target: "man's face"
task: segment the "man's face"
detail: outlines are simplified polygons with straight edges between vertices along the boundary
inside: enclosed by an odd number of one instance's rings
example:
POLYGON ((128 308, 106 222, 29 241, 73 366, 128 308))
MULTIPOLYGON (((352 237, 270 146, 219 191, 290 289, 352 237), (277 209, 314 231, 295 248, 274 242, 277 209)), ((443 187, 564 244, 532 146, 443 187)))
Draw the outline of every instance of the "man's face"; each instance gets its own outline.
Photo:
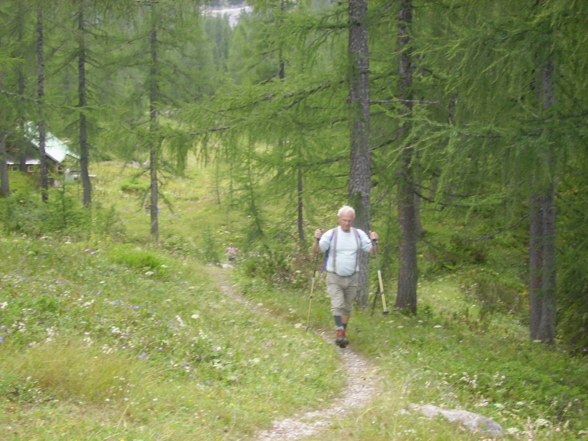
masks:
POLYGON ((338 218, 339 223, 341 227, 344 232, 349 232, 352 225, 354 221, 354 216, 352 212, 346 211, 345 210, 338 218))

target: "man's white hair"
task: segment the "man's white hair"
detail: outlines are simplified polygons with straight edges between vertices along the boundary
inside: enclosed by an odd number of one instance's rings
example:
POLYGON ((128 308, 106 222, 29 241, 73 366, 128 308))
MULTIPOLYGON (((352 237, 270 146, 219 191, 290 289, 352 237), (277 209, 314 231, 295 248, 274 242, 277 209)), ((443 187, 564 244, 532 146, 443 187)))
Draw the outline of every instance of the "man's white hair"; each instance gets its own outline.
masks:
POLYGON ((346 205, 342 207, 341 207, 338 212, 337 215, 339 218, 343 213, 347 212, 351 212, 354 218, 355 216, 355 210, 350 206, 346 205))

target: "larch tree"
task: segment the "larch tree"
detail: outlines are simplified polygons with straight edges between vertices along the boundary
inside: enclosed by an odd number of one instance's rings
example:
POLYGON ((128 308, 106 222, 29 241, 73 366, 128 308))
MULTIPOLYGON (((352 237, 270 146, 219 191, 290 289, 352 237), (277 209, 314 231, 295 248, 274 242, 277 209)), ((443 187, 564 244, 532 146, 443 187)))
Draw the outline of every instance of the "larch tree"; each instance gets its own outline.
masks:
POLYGON ((87 36, 85 16, 86 0, 78 0, 77 22, 78 56, 78 94, 79 100, 78 104, 79 114, 79 137, 80 159, 80 174, 83 191, 83 202, 86 207, 90 207, 92 200, 92 190, 89 172, 89 156, 88 133, 87 115, 86 114, 88 102, 87 97, 87 86, 86 79, 88 50, 86 44, 87 36))
POLYGON ((413 75, 413 64, 411 42, 411 27, 413 19, 413 7, 412 0, 401 0, 399 6, 398 29, 399 77, 398 84, 399 118, 398 139, 401 145, 400 162, 398 177, 398 220, 400 233, 399 238, 399 265, 397 297, 395 305, 396 309, 412 314, 417 314, 417 227, 415 185, 415 167, 416 157, 411 134, 413 103, 413 93, 412 89, 413 75))
POLYGON ((46 132, 45 109, 45 68, 44 45, 43 10, 42 4, 38 4, 37 9, 36 42, 37 48, 37 88, 38 110, 37 131, 38 129, 38 145, 40 160, 40 179, 43 203, 48 201, 49 180, 47 158, 45 147, 46 147, 46 132))
POLYGON ((550 344, 556 340, 557 298, 567 295, 559 291, 556 283, 558 268, 556 256, 568 250, 557 251, 557 187, 566 182, 575 158, 586 148, 579 117, 587 111, 586 99, 572 91, 585 89, 586 75, 586 56, 575 49, 585 34, 586 5, 574 1, 560 0, 551 2, 527 2, 522 4, 487 2, 452 2, 449 8, 454 19, 448 22, 455 39, 443 49, 452 60, 441 74, 446 78, 446 94, 458 97, 451 139, 445 150, 446 164, 441 182, 457 184, 457 179, 467 168, 476 170, 477 183, 488 192, 495 188, 494 200, 519 212, 526 210, 529 219, 528 276, 530 314, 530 338, 550 344))
MULTIPOLYGON (((349 118, 350 130, 350 167, 348 185, 348 202, 356 210, 355 226, 367 232, 370 230, 371 159, 370 140, 370 88, 369 65, 368 28, 368 0, 350 0, 348 4, 349 24, 349 99, 350 114, 349 118)), ((358 303, 362 306, 367 306, 369 279, 369 255, 360 252, 359 263, 360 267, 358 303)))

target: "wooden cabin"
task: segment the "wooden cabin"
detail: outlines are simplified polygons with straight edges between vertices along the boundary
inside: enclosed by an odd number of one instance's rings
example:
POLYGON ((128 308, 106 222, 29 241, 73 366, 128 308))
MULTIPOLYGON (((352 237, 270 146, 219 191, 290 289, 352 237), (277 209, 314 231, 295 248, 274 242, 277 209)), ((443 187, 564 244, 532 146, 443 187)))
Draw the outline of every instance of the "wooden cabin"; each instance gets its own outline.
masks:
MULTIPOLYGON (((24 148, 22 143, 14 143, 7 139, 6 146, 6 164, 9 172, 24 172, 28 175, 31 176, 39 173, 40 167, 39 139, 37 130, 32 128, 35 126, 29 122, 25 131, 24 140, 24 148)), ((47 166, 50 174, 56 175, 62 175, 71 168, 78 168, 79 157, 70 151, 68 145, 56 137, 51 133, 46 131, 45 150, 47 161, 47 166)), ((53 181, 53 186, 57 183, 53 181)))

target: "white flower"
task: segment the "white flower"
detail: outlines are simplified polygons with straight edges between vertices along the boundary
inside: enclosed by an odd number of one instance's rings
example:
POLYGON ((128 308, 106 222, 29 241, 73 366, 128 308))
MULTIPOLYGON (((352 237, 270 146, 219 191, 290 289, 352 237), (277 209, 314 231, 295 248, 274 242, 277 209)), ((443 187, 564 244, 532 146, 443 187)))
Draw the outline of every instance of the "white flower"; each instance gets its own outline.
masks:
POLYGON ((538 427, 543 427, 551 425, 549 421, 542 418, 540 418, 536 420, 535 423, 538 427))

